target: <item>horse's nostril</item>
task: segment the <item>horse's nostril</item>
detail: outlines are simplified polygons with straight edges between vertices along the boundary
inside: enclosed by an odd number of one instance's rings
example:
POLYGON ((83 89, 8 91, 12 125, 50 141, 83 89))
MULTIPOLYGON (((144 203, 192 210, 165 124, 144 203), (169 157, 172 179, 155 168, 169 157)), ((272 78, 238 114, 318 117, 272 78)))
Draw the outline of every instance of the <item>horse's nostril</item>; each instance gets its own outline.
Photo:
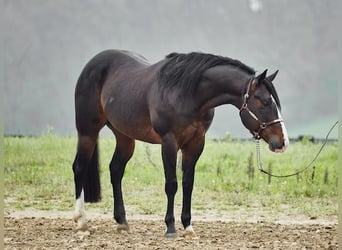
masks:
POLYGON ((270 144, 272 151, 278 150, 283 148, 284 146, 284 142, 282 142, 272 141, 270 144))
POLYGON ((274 142, 270 142, 269 146, 271 151, 276 152, 280 152, 280 153, 285 151, 287 147, 287 145, 285 141, 281 142, 273 141, 274 142))

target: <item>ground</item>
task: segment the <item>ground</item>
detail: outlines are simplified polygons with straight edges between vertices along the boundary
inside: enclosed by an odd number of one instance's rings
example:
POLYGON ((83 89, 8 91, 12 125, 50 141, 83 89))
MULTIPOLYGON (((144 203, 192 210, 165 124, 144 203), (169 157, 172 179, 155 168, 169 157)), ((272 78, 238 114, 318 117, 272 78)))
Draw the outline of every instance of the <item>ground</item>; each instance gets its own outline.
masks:
POLYGON ((83 232, 74 232, 75 225, 72 220, 72 212, 25 210, 5 210, 5 249, 133 249, 302 249, 338 249, 337 222, 337 216, 333 215, 317 218, 306 218, 302 216, 296 216, 283 214, 271 214, 266 211, 212 211, 193 211, 193 224, 197 237, 191 239, 183 238, 181 224, 177 219, 178 237, 171 239, 167 239, 163 236, 165 228, 162 216, 132 214, 128 213, 130 228, 130 233, 117 233, 115 224, 110 215, 96 210, 87 211, 89 231, 83 232))

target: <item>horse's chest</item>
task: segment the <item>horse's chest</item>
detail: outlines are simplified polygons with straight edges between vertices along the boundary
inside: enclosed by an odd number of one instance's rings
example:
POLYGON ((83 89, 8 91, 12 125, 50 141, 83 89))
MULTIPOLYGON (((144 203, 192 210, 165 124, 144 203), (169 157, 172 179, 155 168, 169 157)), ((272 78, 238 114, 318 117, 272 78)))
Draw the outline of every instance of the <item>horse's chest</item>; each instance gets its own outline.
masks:
POLYGON ((176 133, 174 133, 179 135, 179 140, 183 142, 180 144, 185 144, 191 140, 195 138, 204 137, 206 132, 210 126, 214 115, 214 110, 210 110, 199 119, 193 120, 189 120, 188 123, 184 123, 184 125, 177 128, 177 122, 176 125, 176 133))
POLYGON ((174 133, 176 137, 178 144, 180 148, 184 145, 191 141, 195 139, 195 138, 204 137, 206 132, 206 126, 200 121, 196 122, 193 122, 186 126, 181 126, 183 127, 176 128, 174 133))

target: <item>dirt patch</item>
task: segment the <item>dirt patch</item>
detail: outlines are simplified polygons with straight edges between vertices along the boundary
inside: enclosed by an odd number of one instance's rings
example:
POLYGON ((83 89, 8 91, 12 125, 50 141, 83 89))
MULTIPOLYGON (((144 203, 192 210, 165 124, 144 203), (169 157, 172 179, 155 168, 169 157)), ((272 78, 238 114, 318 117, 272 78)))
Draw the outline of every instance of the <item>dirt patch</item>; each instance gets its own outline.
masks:
POLYGON ((162 219, 156 217, 130 220, 130 233, 117 233, 114 221, 106 215, 97 219, 94 213, 89 220, 89 233, 74 233, 75 224, 67 216, 52 216, 42 217, 42 213, 37 217, 33 214, 29 217, 13 216, 5 215, 5 249, 130 249, 337 249, 337 223, 314 224, 310 223, 299 224, 275 223, 263 221, 251 222, 225 221, 193 221, 193 226, 197 234, 196 239, 185 239, 182 235, 181 224, 177 223, 179 237, 172 239, 164 239, 164 233, 165 227, 162 219))
MULTIPOLYGON (((338 223, 338 217, 336 213, 330 214, 321 214, 310 217, 291 207, 283 206, 281 210, 274 210, 260 207, 250 208, 233 208, 229 210, 217 210, 213 209, 203 210, 198 210, 192 209, 192 219, 195 221, 211 222, 215 221, 228 222, 241 222, 256 223, 261 221, 270 222, 277 224, 311 224, 330 225, 338 223)), ((30 217, 54 219, 61 218, 66 219, 70 219, 74 216, 72 210, 67 211, 49 210, 26 209, 22 210, 7 208, 5 210, 5 216, 18 219, 30 217)), ((127 220, 163 220, 163 214, 141 214, 136 207, 127 205, 126 208, 127 220)), ((97 220, 95 219, 111 220, 113 216, 111 211, 91 208, 93 209, 86 209, 86 215, 88 219, 97 220)), ((177 206, 175 217, 180 219, 180 214, 176 214, 182 209, 177 206)))

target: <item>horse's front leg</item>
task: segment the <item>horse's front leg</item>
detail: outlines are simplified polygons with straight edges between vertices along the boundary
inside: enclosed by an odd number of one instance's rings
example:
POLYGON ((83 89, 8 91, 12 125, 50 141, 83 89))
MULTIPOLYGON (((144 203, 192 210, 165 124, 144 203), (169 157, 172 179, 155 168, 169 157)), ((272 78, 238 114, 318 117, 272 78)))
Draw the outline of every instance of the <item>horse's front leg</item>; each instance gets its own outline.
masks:
POLYGON ((127 162, 132 156, 134 151, 135 141, 123 135, 116 132, 116 148, 112 159, 110 165, 110 169, 111 181, 113 189, 114 203, 114 218, 118 224, 117 230, 118 232, 125 231, 129 231, 129 227, 126 218, 125 208, 124 205, 122 191, 122 180, 127 162))
POLYGON ((165 222, 167 227, 167 230, 164 237, 176 237, 175 221, 174 212, 174 198, 177 191, 176 163, 177 159, 177 153, 178 149, 176 141, 173 135, 169 133, 162 138, 162 157, 164 169, 165 179, 165 192, 167 196, 167 210, 165 218, 165 222))
POLYGON ((191 222, 191 202, 194 180, 195 166, 197 161, 203 150, 204 146, 204 137, 202 138, 198 138, 194 139, 189 143, 185 145, 182 149, 182 166, 183 176, 182 180, 183 194, 183 201, 181 219, 185 231, 184 233, 184 237, 191 238, 195 237, 196 235, 192 227, 191 222))

